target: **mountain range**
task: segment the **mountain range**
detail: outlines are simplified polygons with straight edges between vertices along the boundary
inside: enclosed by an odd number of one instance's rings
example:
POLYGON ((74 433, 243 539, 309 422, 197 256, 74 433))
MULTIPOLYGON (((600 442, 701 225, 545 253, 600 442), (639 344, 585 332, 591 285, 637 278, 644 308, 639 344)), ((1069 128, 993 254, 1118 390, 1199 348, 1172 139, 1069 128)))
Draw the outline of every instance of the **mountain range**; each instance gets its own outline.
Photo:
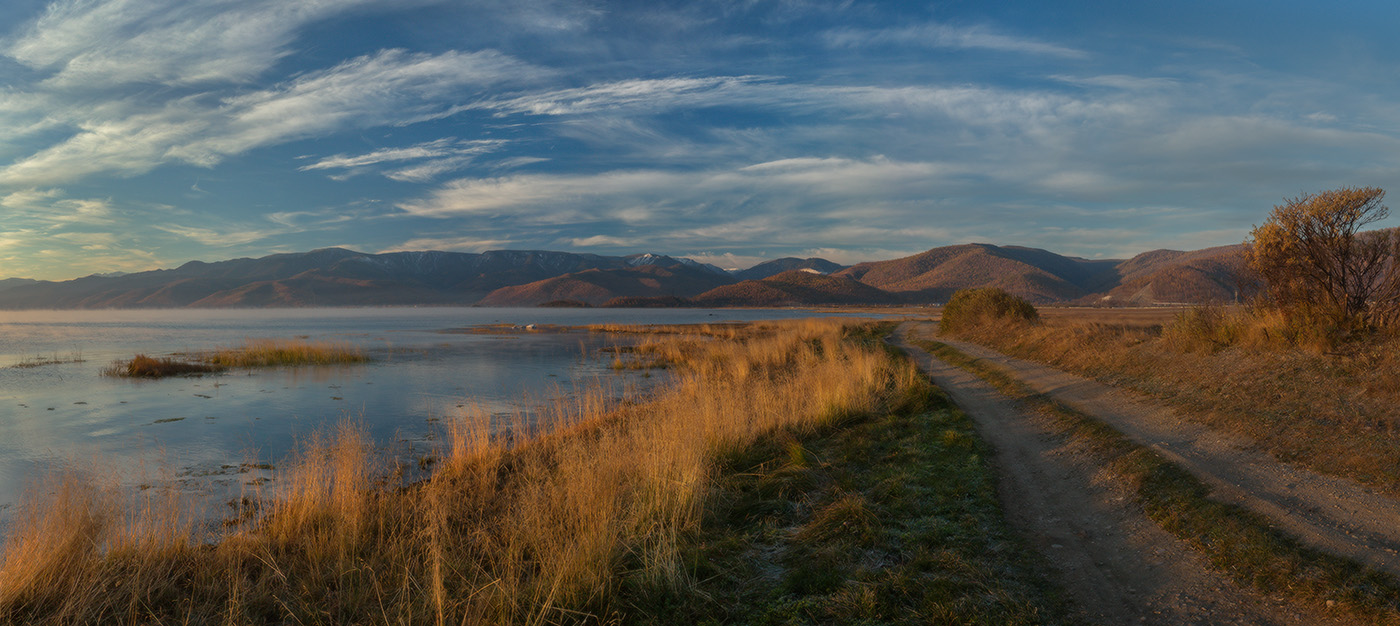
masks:
POLYGON ((1189 251, 1155 250, 1124 260, 1089 260, 1026 247, 968 244, 942 247, 903 258, 845 266, 817 258, 783 258, 732 271, 687 259, 655 254, 612 256, 560 252, 507 250, 470 253, 429 251, 370 254, 337 248, 213 262, 192 261, 176 268, 126 274, 100 274, 66 281, 0 280, 0 309, 426 305, 537 306, 542 304, 588 306, 791 306, 830 304, 925 304, 945 301, 958 288, 994 286, 1041 304, 1056 302, 1121 305, 1231 301, 1240 295, 1243 245, 1189 251))

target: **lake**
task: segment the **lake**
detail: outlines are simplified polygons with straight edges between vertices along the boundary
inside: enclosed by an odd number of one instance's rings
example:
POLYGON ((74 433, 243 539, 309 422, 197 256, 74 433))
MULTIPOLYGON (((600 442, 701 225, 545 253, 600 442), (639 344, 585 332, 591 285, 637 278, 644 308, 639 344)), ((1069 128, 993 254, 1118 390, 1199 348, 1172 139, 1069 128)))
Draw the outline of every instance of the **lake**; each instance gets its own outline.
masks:
POLYGON ((389 308, 324 309, 32 311, 0 311, 0 536, 11 508, 26 486, 54 468, 68 465, 101 473, 126 489, 165 483, 216 501, 242 492, 259 477, 258 465, 274 464, 312 434, 349 418, 360 423, 376 442, 426 452, 441 429, 439 421, 473 405, 495 414, 509 414, 598 381, 621 386, 639 375, 614 373, 599 349, 626 339, 595 333, 482 333, 463 330, 488 325, 676 324, 799 318, 822 314, 799 310, 389 308), (146 381, 102 376, 103 368, 139 353, 157 356, 235 346, 259 338, 296 338, 354 344, 373 360, 367 364, 312 368, 235 370, 220 375, 146 381))

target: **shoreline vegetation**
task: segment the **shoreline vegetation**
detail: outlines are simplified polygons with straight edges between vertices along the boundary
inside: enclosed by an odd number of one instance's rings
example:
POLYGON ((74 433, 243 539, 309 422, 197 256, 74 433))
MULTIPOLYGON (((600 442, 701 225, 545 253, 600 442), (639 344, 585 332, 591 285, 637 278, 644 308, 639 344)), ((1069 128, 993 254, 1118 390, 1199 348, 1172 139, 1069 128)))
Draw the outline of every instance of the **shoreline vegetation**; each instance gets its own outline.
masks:
POLYGON ((661 331, 617 358, 667 364, 667 380, 648 396, 615 399, 599 390, 578 393, 518 421, 527 431, 498 432, 490 415, 467 411, 447 421, 444 445, 429 477, 406 485, 362 431, 350 422, 312 440, 296 458, 277 465, 277 497, 236 503, 232 525, 218 532, 201 525, 169 490, 146 489, 135 507, 84 475, 57 476, 18 508, 0 560, 0 622, 39 624, 96 623, 248 624, 253 623, 551 624, 560 623, 821 623, 833 621, 921 621, 941 616, 985 623, 1073 623, 1061 594, 1044 579, 1045 566, 1009 532, 997 501, 988 451, 965 418, 908 362, 879 341, 892 327, 833 319, 661 331))
POLYGON ((1147 394, 1186 412, 1202 424, 1250 438, 1283 462, 1296 463, 1319 473, 1350 478, 1393 496, 1400 496, 1400 469, 1393 460, 1400 433, 1400 422, 1393 409, 1400 401, 1400 389, 1394 385, 1394 374, 1400 367, 1400 338, 1384 333, 1356 338, 1344 344, 1301 343, 1289 334, 1280 316, 1268 312, 1207 307, 1186 310, 1165 324, 1114 323, 1107 321, 1079 321, 1070 316, 1048 318, 1034 325, 995 321, 960 330, 953 335, 1018 357, 1147 394))
POLYGON ((299 339, 258 339, 247 341, 241 346, 185 355, 182 359, 175 356, 156 358, 141 353, 130 359, 117 361, 102 371, 105 376, 152 379, 176 376, 200 376, 238 368, 313 366, 363 363, 369 360, 359 348, 339 343, 315 342, 299 339))

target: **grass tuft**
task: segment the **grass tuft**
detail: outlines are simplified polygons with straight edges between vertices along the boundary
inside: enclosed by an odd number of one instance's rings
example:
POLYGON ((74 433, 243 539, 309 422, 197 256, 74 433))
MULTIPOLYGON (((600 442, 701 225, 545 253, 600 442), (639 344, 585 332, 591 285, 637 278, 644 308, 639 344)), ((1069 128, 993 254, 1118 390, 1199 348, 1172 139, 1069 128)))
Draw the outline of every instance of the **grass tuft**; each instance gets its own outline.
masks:
POLYGON ((104 375, 118 377, 151 379, 178 376, 198 376, 223 371, 222 367, 209 364, 179 360, 172 357, 157 358, 139 354, 129 360, 118 361, 103 371, 104 375))

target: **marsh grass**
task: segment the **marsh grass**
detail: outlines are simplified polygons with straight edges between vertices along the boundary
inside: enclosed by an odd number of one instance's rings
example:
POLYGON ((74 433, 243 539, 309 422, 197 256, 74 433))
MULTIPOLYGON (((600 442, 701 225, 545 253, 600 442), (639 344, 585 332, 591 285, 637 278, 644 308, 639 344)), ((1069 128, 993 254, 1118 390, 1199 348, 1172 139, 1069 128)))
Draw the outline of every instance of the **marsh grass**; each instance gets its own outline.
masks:
MULTIPOLYGON (((429 478, 409 485, 393 480, 396 469, 353 424, 313 439, 294 461, 281 463, 255 511, 239 511, 224 535, 203 535, 188 524, 145 520, 172 507, 128 512, 71 480, 72 490, 50 489, 24 507, 34 513, 10 535, 0 566, 0 621, 19 623, 341 624, 345 623, 522 624, 617 622, 663 611, 700 590, 692 539, 701 529, 723 461, 775 436, 802 436, 917 402, 918 371, 836 321, 804 321, 725 330, 676 350, 668 382, 648 399, 618 400, 603 392, 583 393, 520 421, 534 426, 525 433, 497 430, 490 416, 469 411, 448 423, 445 449, 429 478)), ((854 519, 868 536, 881 532, 853 495, 829 515, 833 528, 854 519)))
POLYGON ((230 368, 349 364, 367 362, 368 359, 360 349, 346 344, 330 342, 315 342, 302 339, 260 339, 248 341, 238 347, 217 349, 213 351, 195 355, 198 360, 214 365, 230 368))
POLYGON ((19 369, 25 369, 56 365, 80 363, 86 362, 80 351, 67 355, 60 356, 57 352, 51 356, 39 355, 24 358, 9 367, 19 369))
POLYGON ((303 339, 260 339, 247 341, 241 346, 191 354, 183 358, 167 357, 157 358, 139 354, 129 360, 119 360, 103 371, 104 375, 133 378, 158 378, 176 376, 194 376, 220 372, 233 368, 317 366, 363 363, 369 360, 360 349, 346 344, 327 342, 314 342, 303 339))
POLYGON ((205 363, 187 361, 168 357, 158 358, 139 354, 128 360, 120 360, 103 370, 104 375, 116 377, 153 379, 177 376, 196 376, 223 371, 222 367, 205 363))
POLYGON ((1242 584, 1254 586, 1265 593, 1280 593, 1319 606, 1334 606, 1363 623, 1400 624, 1400 579, 1350 560, 1306 547, 1273 527, 1270 521, 1244 508, 1210 499, 1210 488, 1187 471, 1144 446, 1131 441, 1103 422, 1035 391, 999 367, 971 357, 946 344, 930 341, 915 342, 949 363, 973 372, 1006 394, 1054 419, 1064 434, 1084 444, 1114 479, 1128 486, 1148 517, 1201 551, 1213 564, 1242 584))

